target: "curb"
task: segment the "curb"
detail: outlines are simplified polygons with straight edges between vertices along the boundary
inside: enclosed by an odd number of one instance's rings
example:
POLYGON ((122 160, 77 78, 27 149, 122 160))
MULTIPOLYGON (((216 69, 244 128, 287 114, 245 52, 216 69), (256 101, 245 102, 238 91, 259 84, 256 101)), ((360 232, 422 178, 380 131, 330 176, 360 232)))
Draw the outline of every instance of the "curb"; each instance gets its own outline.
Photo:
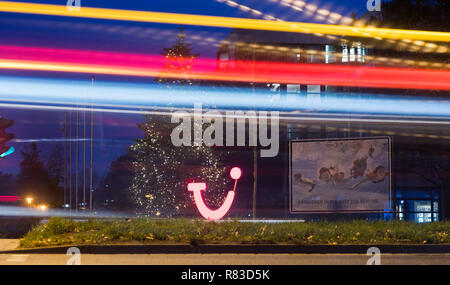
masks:
MULTIPOLYGON (((350 245, 195 245, 185 245, 180 245, 81 245, 75 247, 79 248, 81 253, 92 254, 194 254, 232 253, 239 254, 330 254, 366 254, 369 247, 378 247, 381 253, 406 254, 420 253, 425 254, 441 254, 450 253, 450 245, 350 245)), ((7 254, 11 253, 16 254, 20 253, 41 254, 66 254, 69 246, 62 247, 53 247, 29 249, 20 249, 5 251, 0 251, 0 254, 7 254)))

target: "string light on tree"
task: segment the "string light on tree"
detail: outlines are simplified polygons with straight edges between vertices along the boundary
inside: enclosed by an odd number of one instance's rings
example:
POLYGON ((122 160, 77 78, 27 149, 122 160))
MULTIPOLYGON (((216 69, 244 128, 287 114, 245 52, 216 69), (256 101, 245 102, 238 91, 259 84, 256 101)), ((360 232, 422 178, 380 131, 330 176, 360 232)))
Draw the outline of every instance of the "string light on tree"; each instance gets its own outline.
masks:
MULTIPOLYGON (((160 54, 166 58, 165 65, 162 72, 157 80, 160 83, 181 84, 185 84, 192 85, 197 78, 198 77, 192 70, 194 64, 194 60, 200 55, 198 54, 192 54, 192 49, 189 44, 185 42, 186 35, 184 33, 182 27, 177 35, 176 43, 172 47, 163 49, 164 51, 160 54), (164 75, 171 74, 171 78, 164 75), (179 75, 174 78, 173 74, 179 75)), ((171 85, 166 85, 169 87, 171 85)))
MULTIPOLYGON (((145 137, 136 141, 136 143, 129 148, 133 154, 133 176, 130 193, 137 206, 137 213, 156 217, 157 216, 195 215, 196 210, 192 198, 186 190, 186 185, 192 179, 208 179, 211 190, 205 200, 211 207, 218 207, 223 203, 228 183, 226 166, 221 164, 222 153, 216 149, 205 146, 183 146, 177 147, 172 144, 170 135, 176 125, 172 124, 169 116, 153 116, 147 115, 144 123, 137 126, 144 132, 145 137)), ((161 54, 167 59, 163 70, 156 80, 169 88, 175 85, 192 85, 197 76, 191 69, 198 54, 192 54, 192 49, 185 42, 186 35, 180 30, 175 44, 170 48, 165 48, 161 54), (163 77, 165 73, 178 73, 183 75, 176 78, 170 77, 163 77)), ((200 128, 207 127, 200 123, 200 128)))

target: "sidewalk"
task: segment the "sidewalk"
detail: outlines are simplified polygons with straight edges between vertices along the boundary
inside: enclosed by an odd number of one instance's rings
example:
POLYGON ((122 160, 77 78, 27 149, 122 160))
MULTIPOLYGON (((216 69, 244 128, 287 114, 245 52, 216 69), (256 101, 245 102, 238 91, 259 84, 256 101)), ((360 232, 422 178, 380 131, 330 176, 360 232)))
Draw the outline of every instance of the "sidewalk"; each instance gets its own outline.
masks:
MULTIPOLYGON (((83 245, 77 246, 82 253, 95 254, 180 254, 190 254, 194 253, 203 254, 221 253, 248 254, 293 254, 297 253, 310 254, 366 254, 369 247, 378 247, 381 253, 404 254, 414 253, 433 254, 450 254, 450 245, 205 245, 173 244, 137 245, 115 245, 83 245)), ((18 244, 18 240, 11 240, 0 244, 0 253, 24 253, 55 254, 66 253, 69 246, 41 248, 27 249, 17 249, 18 244)))
POLYGON ((12 251, 16 249, 19 245, 20 243, 19 239, 0 239, 0 252, 7 251, 12 251))

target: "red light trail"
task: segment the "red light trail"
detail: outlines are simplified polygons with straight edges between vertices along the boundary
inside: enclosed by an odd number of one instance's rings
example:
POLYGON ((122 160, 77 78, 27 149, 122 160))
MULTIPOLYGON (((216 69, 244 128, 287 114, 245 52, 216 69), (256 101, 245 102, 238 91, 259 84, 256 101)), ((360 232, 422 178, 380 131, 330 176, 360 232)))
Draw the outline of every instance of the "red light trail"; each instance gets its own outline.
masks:
MULTIPOLYGON (((347 65, 302 64, 296 63, 236 61, 231 64, 227 68, 217 69, 217 59, 199 59, 194 60, 193 72, 196 78, 200 80, 247 82, 301 84, 341 86, 436 90, 450 90, 450 71, 446 70, 397 68, 347 65)), ((163 56, 110 52, 28 47, 8 46, 0 46, 0 69, 7 69, 64 72, 145 77, 155 77, 182 78, 186 75, 181 72, 162 72, 166 60, 163 56)))
POLYGON ((0 196, 0 202, 15 202, 21 200, 21 198, 17 196, 0 196))

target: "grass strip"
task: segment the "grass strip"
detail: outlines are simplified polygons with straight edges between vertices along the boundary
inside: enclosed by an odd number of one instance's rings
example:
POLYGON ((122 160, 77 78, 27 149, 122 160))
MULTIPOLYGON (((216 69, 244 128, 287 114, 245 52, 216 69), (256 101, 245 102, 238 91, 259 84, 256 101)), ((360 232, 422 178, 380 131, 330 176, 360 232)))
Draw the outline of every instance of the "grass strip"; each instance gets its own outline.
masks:
POLYGON ((127 220, 102 220, 74 221, 69 219, 53 218, 46 223, 38 225, 28 232, 21 240, 20 247, 27 248, 46 247, 51 246, 124 243, 134 242, 143 243, 158 243, 221 244, 327 244, 333 245, 342 244, 446 244, 450 243, 450 222, 438 222, 422 224, 400 221, 366 221, 362 220, 331 222, 252 223, 235 221, 209 222, 202 220, 176 219, 156 219, 138 218, 127 220))

